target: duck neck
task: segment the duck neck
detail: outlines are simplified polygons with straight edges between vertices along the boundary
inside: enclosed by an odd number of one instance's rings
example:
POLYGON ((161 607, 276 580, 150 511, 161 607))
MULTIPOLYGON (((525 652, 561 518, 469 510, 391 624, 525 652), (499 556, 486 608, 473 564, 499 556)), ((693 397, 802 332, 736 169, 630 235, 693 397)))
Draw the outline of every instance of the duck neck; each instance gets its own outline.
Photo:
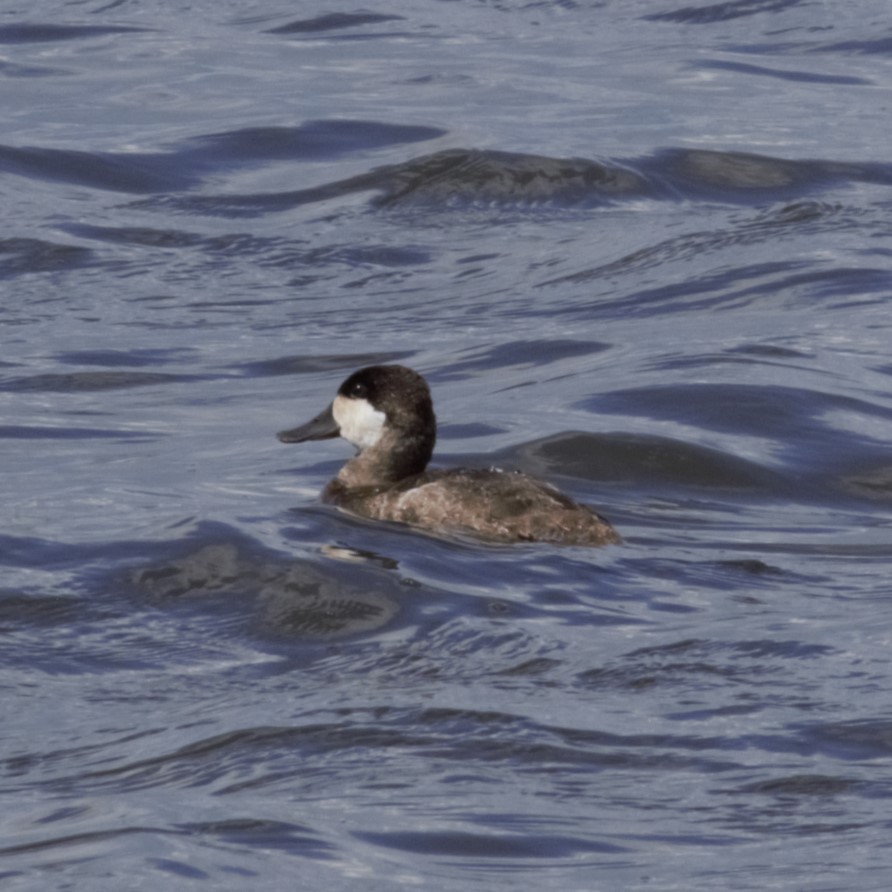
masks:
POLYGON ((386 428, 379 440, 373 445, 363 450, 343 466, 336 479, 348 489, 373 486, 388 486, 420 473, 424 470, 432 454, 435 438, 422 435, 410 435, 386 428))

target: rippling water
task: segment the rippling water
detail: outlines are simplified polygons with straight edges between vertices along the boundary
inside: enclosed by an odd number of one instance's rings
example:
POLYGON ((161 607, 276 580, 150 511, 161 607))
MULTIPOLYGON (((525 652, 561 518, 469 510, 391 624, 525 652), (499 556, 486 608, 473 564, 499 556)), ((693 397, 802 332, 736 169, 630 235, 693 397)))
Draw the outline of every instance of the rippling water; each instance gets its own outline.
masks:
POLYGON ((892 292, 892 160, 888 157, 889 9, 881 0, 573 3, 410 3, 361 9, 312 3, 38 3, 0 14, 0 67, 5 111, 0 160, 4 226, 0 236, 0 389, 4 522, 0 530, 0 672, 5 716, 0 733, 0 875, 4 889, 232 888, 631 889, 888 889, 891 759, 892 368, 888 301, 892 292), (441 426, 437 461, 526 469, 599 508, 623 534, 624 545, 599 550, 489 546, 358 520, 318 504, 318 492, 350 451, 337 441, 283 448, 274 433, 318 412, 353 368, 396 360, 429 377, 441 426))

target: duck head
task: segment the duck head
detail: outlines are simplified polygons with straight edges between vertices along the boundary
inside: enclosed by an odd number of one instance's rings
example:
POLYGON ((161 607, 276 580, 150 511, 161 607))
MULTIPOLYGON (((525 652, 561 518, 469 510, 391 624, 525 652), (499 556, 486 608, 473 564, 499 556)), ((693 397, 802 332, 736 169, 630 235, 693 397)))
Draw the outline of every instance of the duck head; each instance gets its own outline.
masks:
POLYGON ((396 365, 377 365, 357 370, 342 383, 332 403, 320 414, 305 424, 279 433, 277 438, 284 443, 297 443, 341 436, 357 448, 357 456, 345 465, 337 477, 347 486, 360 486, 389 484, 422 472, 431 458, 436 438, 436 421, 429 388, 423 377, 407 367, 396 365))

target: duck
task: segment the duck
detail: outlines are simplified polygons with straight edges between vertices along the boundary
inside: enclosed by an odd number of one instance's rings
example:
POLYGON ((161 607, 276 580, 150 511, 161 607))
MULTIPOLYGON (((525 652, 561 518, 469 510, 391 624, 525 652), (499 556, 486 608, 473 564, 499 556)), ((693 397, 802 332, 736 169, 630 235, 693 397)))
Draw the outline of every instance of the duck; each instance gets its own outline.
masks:
POLYGON ((478 468, 428 469, 436 441, 436 421, 430 389, 422 374, 402 365, 374 365, 358 369, 342 382, 332 403, 311 421, 276 434, 281 442, 291 444, 342 437, 358 450, 324 488, 321 500, 364 518, 406 524, 434 534, 465 535, 485 542, 502 543, 537 542, 578 546, 602 546, 622 541, 610 523, 590 507, 577 502, 550 485, 520 472, 478 468))

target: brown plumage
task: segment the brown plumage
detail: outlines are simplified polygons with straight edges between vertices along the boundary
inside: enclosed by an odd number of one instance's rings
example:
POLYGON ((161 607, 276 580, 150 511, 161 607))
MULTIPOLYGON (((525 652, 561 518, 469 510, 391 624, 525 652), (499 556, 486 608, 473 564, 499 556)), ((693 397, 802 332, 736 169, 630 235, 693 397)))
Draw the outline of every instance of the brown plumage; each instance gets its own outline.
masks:
POLYGON ((358 454, 347 462, 323 492, 323 499, 356 514, 375 519, 400 522, 440 533, 461 533, 496 542, 538 541, 569 545, 600 546, 621 541, 609 522, 585 505, 579 504, 549 485, 521 473, 479 469, 424 470, 433 452, 436 435, 436 421, 428 387, 422 376, 408 368, 394 365, 363 368, 343 382, 332 405, 309 423, 277 435, 285 443, 342 436, 358 447, 358 454))

